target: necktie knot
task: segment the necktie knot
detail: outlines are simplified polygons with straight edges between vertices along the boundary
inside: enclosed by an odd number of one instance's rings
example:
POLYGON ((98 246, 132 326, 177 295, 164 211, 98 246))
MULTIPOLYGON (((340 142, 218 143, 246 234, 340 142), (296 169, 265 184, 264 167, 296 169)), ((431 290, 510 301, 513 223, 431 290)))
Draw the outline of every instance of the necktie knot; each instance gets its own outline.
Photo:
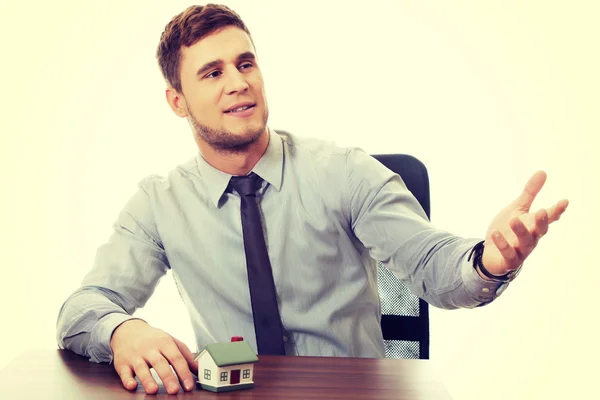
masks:
POLYGON ((230 185, 242 196, 255 196, 256 192, 260 187, 262 180, 259 176, 254 173, 249 174, 251 175, 243 176, 233 176, 230 180, 230 185))

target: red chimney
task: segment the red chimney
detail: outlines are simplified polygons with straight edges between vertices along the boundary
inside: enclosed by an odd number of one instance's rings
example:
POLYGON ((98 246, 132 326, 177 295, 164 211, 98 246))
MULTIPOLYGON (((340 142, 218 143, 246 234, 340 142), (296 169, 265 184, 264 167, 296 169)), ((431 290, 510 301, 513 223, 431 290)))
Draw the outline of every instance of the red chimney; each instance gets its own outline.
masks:
POLYGON ((238 336, 235 336, 231 337, 231 342, 237 342, 245 340, 242 338, 244 337, 238 336))

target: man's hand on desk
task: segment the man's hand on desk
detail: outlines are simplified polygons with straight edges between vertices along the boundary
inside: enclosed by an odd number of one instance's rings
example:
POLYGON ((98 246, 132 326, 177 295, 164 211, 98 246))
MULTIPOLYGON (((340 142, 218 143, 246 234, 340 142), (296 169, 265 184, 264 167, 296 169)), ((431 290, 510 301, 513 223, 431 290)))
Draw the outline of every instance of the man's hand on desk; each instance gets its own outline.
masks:
POLYGON ((110 342, 114 357, 114 367, 120 377, 124 387, 129 390, 135 390, 138 382, 133 378, 137 376, 142 383, 147 394, 156 394, 159 388, 150 371, 150 367, 154 368, 156 372, 161 379, 166 390, 170 395, 179 392, 180 382, 185 391, 191 391, 195 386, 195 381, 191 371, 197 374, 197 367, 194 362, 194 355, 184 343, 161 330, 150 326, 144 321, 135 319, 127 321, 120 325, 114 332, 110 342), (172 365, 177 375, 173 374, 172 365))

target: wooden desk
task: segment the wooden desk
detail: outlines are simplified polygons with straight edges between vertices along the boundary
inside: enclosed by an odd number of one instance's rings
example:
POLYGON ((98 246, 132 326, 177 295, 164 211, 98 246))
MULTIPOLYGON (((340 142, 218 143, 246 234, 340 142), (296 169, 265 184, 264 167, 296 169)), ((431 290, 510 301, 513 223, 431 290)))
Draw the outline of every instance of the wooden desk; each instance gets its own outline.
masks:
POLYGON ((124 389, 112 365, 91 363, 86 359, 68 351, 58 350, 44 350, 25 352, 7 365, 0 373, 0 398, 9 400, 18 399, 58 399, 62 400, 79 399, 139 399, 143 398, 160 399, 216 399, 220 400, 239 399, 275 399, 279 400, 312 399, 369 399, 444 400, 451 399, 444 387, 435 377, 429 361, 423 360, 389 360, 349 358, 261 356, 255 368, 255 388, 235 392, 213 393, 199 389, 189 392, 180 391, 178 395, 168 395, 162 387, 157 395, 146 395, 140 383, 137 392, 129 392, 124 389))

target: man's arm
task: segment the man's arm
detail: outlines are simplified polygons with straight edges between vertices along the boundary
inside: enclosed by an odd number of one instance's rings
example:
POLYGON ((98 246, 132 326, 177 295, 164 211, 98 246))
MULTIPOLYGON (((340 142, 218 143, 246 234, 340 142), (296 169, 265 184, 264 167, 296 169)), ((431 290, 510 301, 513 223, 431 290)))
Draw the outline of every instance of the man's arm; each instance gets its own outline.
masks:
POLYGON ((131 314, 136 310, 132 304, 125 305, 126 299, 117 293, 105 288, 94 286, 83 286, 70 296, 63 305, 59 313, 57 324, 57 340, 59 348, 67 349, 84 356, 97 363, 104 362, 109 363, 113 361, 113 355, 109 343, 114 330, 124 322, 134 318, 131 314))
POLYGON ((472 239, 462 238, 436 228, 429 222, 422 208, 400 178, 362 150, 353 149, 348 151, 346 174, 348 180, 347 213, 354 233, 369 251, 373 258, 383 263, 400 279, 408 284, 412 292, 434 306, 447 309, 476 307, 490 302, 497 297, 497 290, 502 283, 489 281, 481 277, 468 259, 469 253, 480 239, 472 239))
POLYGON ((93 268, 83 280, 82 287, 67 299, 60 311, 57 323, 57 339, 59 346, 85 356, 95 362, 112 362, 126 389, 133 390, 138 386, 133 376, 139 377, 147 393, 156 393, 158 387, 148 368, 153 367, 161 378, 168 393, 173 394, 179 391, 178 377, 185 390, 192 390, 194 386, 193 377, 189 369, 195 370, 192 352, 182 343, 161 330, 150 326, 141 320, 130 321, 135 310, 145 304, 153 292, 158 282, 168 270, 169 264, 155 224, 150 198, 142 182, 140 189, 123 209, 114 225, 114 231, 107 243, 98 249, 93 268), (171 365, 177 374, 173 374, 171 365))
POLYGON ((115 328, 125 321, 130 319, 136 309, 143 306, 153 292, 159 280, 166 272, 169 267, 167 258, 157 235, 148 195, 141 187, 122 210, 113 226, 114 230, 108 241, 98 249, 92 269, 83 280, 82 287, 70 296, 61 308, 57 323, 57 338, 59 346, 90 358, 93 362, 112 362, 113 356, 109 344, 111 336, 115 328))

